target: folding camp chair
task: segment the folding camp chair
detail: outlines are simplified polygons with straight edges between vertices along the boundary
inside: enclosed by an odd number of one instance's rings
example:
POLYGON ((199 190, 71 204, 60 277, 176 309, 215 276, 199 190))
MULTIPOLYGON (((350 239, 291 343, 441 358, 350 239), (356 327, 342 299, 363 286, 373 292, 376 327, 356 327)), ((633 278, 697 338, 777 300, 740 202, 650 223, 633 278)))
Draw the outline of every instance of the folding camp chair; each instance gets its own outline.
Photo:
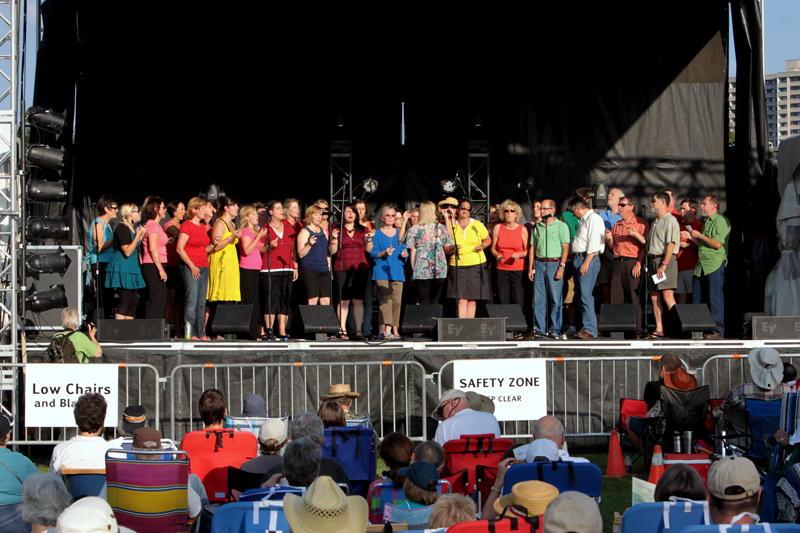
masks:
POLYGON ((673 501, 636 504, 625 511, 622 518, 621 533, 637 533, 645 531, 649 533, 677 532, 684 531, 684 527, 711 523, 707 501, 702 501, 675 500, 673 501))
POLYGON ((73 501, 89 496, 97 496, 101 493, 103 485, 106 483, 106 471, 103 469, 91 469, 65 468, 61 467, 60 473, 70 494, 72 495, 73 501))
POLYGON ((258 502, 236 502, 223 505, 214 513, 211 526, 211 533, 263 533, 267 531, 277 531, 290 532, 290 527, 283 510, 282 501, 263 500, 258 502))
MULTIPOLYGON (((397 486, 390 480, 381 479, 373 482, 370 486, 368 491, 367 500, 369 507, 369 519, 371 524, 379 524, 383 523, 384 517, 384 507, 389 504, 402 500, 406 498, 403 488, 397 486)), ((437 492, 440 494, 447 494, 451 493, 451 484, 446 480, 439 480, 437 484, 437 492)))
POLYGON ((226 502, 230 496, 228 485, 228 466, 238 467, 246 461, 256 457, 257 439, 252 433, 227 429, 221 430, 206 430, 194 431, 186 434, 181 442, 180 448, 189 454, 191 465, 191 472, 197 474, 202 481, 211 502, 226 502))
POLYGON ((446 442, 443 447, 445 451, 445 466, 442 478, 450 482, 454 492, 461 487, 463 471, 467 474, 466 494, 471 495, 479 494, 478 507, 488 497, 497 475, 497 467, 500 462, 512 453, 513 439, 495 437, 493 433, 479 435, 462 435, 461 438, 446 442))
POLYGON ((765 439, 773 436, 780 426, 783 400, 769 400, 745 399, 745 409, 749 438, 749 445, 746 456, 765 467, 772 453, 772 446, 765 439))
POLYGON ((770 523, 763 523, 759 524, 735 525, 734 526, 718 525, 697 525, 684 528, 680 533, 800 533, 800 524, 770 523))
POLYGON ((543 481, 555 486, 561 492, 572 490, 580 492, 596 499, 600 498, 602 486, 602 472, 599 467, 591 463, 583 462, 578 463, 560 460, 548 462, 518 463, 513 465, 507 470, 502 491, 504 495, 508 494, 516 483, 523 481, 536 480, 543 481))

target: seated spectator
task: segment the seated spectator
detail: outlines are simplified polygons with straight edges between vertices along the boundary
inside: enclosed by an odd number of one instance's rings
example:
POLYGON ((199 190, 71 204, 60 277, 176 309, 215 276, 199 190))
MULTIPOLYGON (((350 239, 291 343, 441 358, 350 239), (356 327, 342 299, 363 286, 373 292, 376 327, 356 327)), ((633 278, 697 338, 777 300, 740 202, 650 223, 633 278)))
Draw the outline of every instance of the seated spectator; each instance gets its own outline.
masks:
POLYGON ((420 461, 425 461, 431 463, 437 468, 437 471, 440 476, 445 464, 445 453, 443 447, 438 443, 432 440, 428 440, 420 443, 415 447, 411 458, 411 462, 420 461))
POLYGON ((442 445, 448 441, 457 439, 466 434, 487 434, 491 433, 498 437, 500 436, 500 429, 498 421, 493 414, 473 410, 465 392, 453 388, 442 395, 436 408, 431 416, 439 422, 434 439, 438 443, 442 445))
POLYGON ((0 471, 3 475, 0 475, 0 531, 12 533, 30 530, 29 526, 22 522, 18 508, 19 503, 23 500, 23 487, 25 480, 38 471, 33 463, 22 454, 9 450, 6 445, 11 438, 12 431, 12 424, 10 419, 4 415, 0 414, 0 471))
POLYGON ((319 476, 309 487, 303 496, 288 494, 284 498, 283 507, 288 522, 293 533, 353 533, 365 531, 367 527, 368 507, 366 500, 359 496, 346 496, 342 490, 336 484, 334 480, 327 476, 319 476))
POLYGON ((597 502, 592 498, 577 491, 564 491, 547 506, 544 516, 544 533, 566 533, 570 532, 583 533, 603 533, 602 517, 597 502))
POLYGON ((499 496, 501 488, 494 489, 484 505, 482 518, 493 519, 503 514, 505 508, 512 505, 521 507, 525 509, 528 517, 535 517, 543 515, 547 507, 558 495, 558 488, 548 483, 536 480, 522 481, 513 486, 510 494, 499 496))
POLYGON ((559 454, 560 450, 553 440, 545 438, 540 438, 534 440, 526 446, 526 462, 551 461, 558 461, 560 456, 559 454))
POLYGON ((401 469, 407 467, 411 463, 413 451, 413 443, 406 435, 394 432, 385 436, 378 446, 378 455, 384 462, 388 469, 381 473, 383 477, 391 480, 398 485, 402 483, 402 479, 398 479, 397 472, 401 469))
POLYGON ((434 505, 430 515, 429 524, 429 529, 444 528, 448 528, 459 523, 475 520, 477 511, 475 503, 468 497, 460 494, 447 494, 440 496, 434 505))
POLYGON ((331 384, 327 394, 320 397, 320 400, 324 401, 333 400, 340 404, 347 420, 354 418, 358 418, 357 414, 353 412, 352 406, 353 400, 360 397, 361 393, 353 391, 352 392, 350 384, 331 384))
POLYGON ((251 394, 246 396, 243 403, 242 417, 249 418, 267 418, 266 402, 263 396, 256 394, 251 394))
MULTIPOLYGON (((59 516, 72 502, 72 497, 60 476, 50 473, 46 474, 38 473, 32 475, 25 480, 22 489, 23 500, 19 510, 22 520, 30 525, 30 533, 43 533, 56 526, 56 522, 59 516)), ((7 529, 3 526, 2 531, 13 531, 13 529, 7 529)))
POLYGON ((341 406, 338 402, 331 400, 323 402, 320 406, 318 414, 323 423, 324 428, 337 427, 345 427, 346 423, 345 414, 341 406))
POLYGON ((279 485, 295 487, 309 487, 319 474, 321 459, 321 451, 319 446, 308 437, 304 437, 288 443, 283 456, 282 472, 272 475, 268 481, 263 484, 264 487, 279 485))
POLYGON ((227 407, 223 393, 217 389, 207 389, 201 395, 199 399, 199 411, 200 417, 204 425, 204 430, 224 429, 224 418, 228 415, 227 407))
POLYGON ((777 351, 772 348, 754 348, 747 357, 752 381, 739 384, 726 394, 721 405, 713 412, 716 417, 722 416, 723 428, 732 431, 737 434, 745 434, 747 430, 745 399, 773 400, 782 398, 783 394, 790 392, 790 387, 783 383, 783 364, 777 351))
POLYGON ((589 462, 587 459, 578 457, 571 457, 567 449, 566 443, 564 426, 556 417, 548 415, 541 418, 535 421, 533 427, 534 440, 528 450, 526 461, 531 462, 540 454, 551 460, 556 460, 561 459, 565 461, 580 462, 589 462), (554 443, 557 450, 557 456, 553 457, 552 448, 546 442, 537 444, 537 441, 544 440, 554 443))
MULTIPOLYGON (((61 336, 66 336, 72 347, 71 351, 74 355, 78 363, 89 363, 91 358, 100 358, 103 354, 102 348, 96 338, 96 328, 89 323, 86 334, 79 330, 81 323, 81 319, 79 311, 76 308, 68 307, 61 310, 61 324, 65 331, 54 334, 54 338, 61 336)), ((64 354, 65 362, 73 362, 65 349, 64 354)))
POLYGON ((399 475, 404 478, 403 487, 405 498, 386 505, 384 509, 384 520, 395 523, 406 523, 410 529, 423 529, 427 528, 433 505, 439 497, 437 490, 438 474, 435 467, 431 464, 423 461, 418 461, 409 466, 398 471, 399 475))
POLYGON ((260 449, 260 455, 257 457, 242 464, 240 469, 246 472, 264 474, 272 468, 280 464, 282 461, 280 453, 287 441, 288 435, 288 424, 286 420, 282 419, 269 419, 261 425, 258 438, 260 449))
POLYGON ((782 383, 789 387, 790 392, 797 392, 797 371, 796 367, 792 364, 788 362, 783 362, 783 374, 782 383))
MULTIPOLYGON (((305 437, 307 437, 319 447, 322 447, 324 440, 324 428, 321 420, 316 414, 306 411, 295 414, 289 425, 289 442, 305 437)), ((320 462, 319 473, 320 476, 329 476, 337 483, 344 483, 349 484, 349 480, 342 467, 336 460, 327 458, 322 458, 320 462)), ((271 468, 265 475, 264 480, 268 480, 277 473, 283 473, 282 466, 283 457, 281 463, 271 468)))
POLYGON ((109 441, 109 448, 121 449, 125 441, 130 442, 134 432, 138 429, 146 426, 147 418, 145 408, 140 405, 129 405, 123 410, 121 427, 117 438, 109 441))
POLYGON ((756 523, 757 515, 761 494, 760 478, 754 464, 748 459, 743 457, 730 456, 721 459, 713 463, 709 470, 707 481, 709 508, 711 520, 715 524, 749 524, 756 523))
POLYGON ((78 435, 55 446, 51 456, 50 471, 57 474, 64 468, 91 469, 105 469, 105 454, 110 444, 101 437, 104 427, 107 405, 103 396, 95 393, 81 395, 74 406, 74 418, 78 428, 78 435))
POLYGON ((131 529, 118 525, 112 509, 106 501, 98 497, 84 497, 67 507, 59 517, 56 524, 56 533, 135 533, 131 529))
POLYGON ((699 474, 696 470, 685 464, 676 464, 669 467, 660 478, 655 488, 654 499, 656 502, 665 501, 669 501, 671 497, 675 497, 697 501, 703 501, 707 499, 707 493, 699 474))

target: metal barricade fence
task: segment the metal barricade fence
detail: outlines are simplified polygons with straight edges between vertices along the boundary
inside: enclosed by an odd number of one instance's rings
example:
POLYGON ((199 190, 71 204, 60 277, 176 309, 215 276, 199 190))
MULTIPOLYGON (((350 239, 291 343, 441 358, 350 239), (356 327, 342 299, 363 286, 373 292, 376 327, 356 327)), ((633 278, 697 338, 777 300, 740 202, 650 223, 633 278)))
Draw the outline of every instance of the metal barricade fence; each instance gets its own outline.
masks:
MULTIPOLYGON (((711 398, 723 398, 728 391, 740 384, 751 381, 748 359, 748 354, 724 354, 722 355, 715 355, 706 360, 702 367, 702 384, 709 386, 711 398)), ((797 366, 800 361, 800 354, 780 354, 781 359, 797 366)))
POLYGON ((203 391, 214 387, 224 393, 229 414, 235 416, 241 415, 245 396, 258 393, 266 399, 268 417, 288 416, 301 411, 317 412, 321 396, 326 394, 330 385, 344 382, 361 395, 353 401, 352 412, 370 419, 380 437, 389 432, 400 431, 413 440, 427 440, 426 423, 425 372, 420 363, 413 361, 378 361, 374 362, 326 363, 263 363, 179 365, 170 373, 170 437, 177 442, 187 432, 204 427, 198 416, 198 401, 203 391))
MULTIPOLYGON (((11 412, 15 419, 10 445, 52 445, 73 437, 77 431, 75 427, 37 428, 24 426, 24 416, 21 405, 24 400, 24 374, 27 364, 0 363, 0 399, 4 408, 11 412)), ((148 416, 158 429, 160 421, 160 392, 161 380, 156 367, 148 364, 123 364, 117 364, 119 371, 118 419, 121 425, 122 410, 128 405, 139 404, 145 407, 148 416)))
MULTIPOLYGON (((620 398, 640 398, 646 382, 658 379, 658 362, 662 356, 634 357, 601 356, 593 358, 569 357, 546 357, 547 365, 547 413, 556 416, 563 423, 567 435, 588 437, 608 435, 612 427, 616 425, 620 398)), ((503 436, 514 438, 528 438, 532 436, 532 420, 500 422, 503 436)), ((451 388, 453 381, 453 365, 462 360, 446 362, 432 377, 437 382, 437 398, 441 396, 443 389, 451 388)))

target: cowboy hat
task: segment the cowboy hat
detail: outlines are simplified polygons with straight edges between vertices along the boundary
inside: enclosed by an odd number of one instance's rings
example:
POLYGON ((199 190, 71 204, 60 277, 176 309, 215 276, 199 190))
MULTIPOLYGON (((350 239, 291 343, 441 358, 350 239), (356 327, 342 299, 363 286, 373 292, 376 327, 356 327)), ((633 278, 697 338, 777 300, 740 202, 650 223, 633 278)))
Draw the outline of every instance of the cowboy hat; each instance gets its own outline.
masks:
POLYGON ((349 398, 360 398, 361 393, 352 391, 349 384, 330 384, 327 394, 320 396, 320 400, 332 400, 346 397, 349 398))
POLYGON ((288 494, 284 497, 283 505, 285 514, 293 533, 350 533, 358 531, 365 531, 368 523, 368 506, 366 500, 360 496, 346 496, 343 492, 329 476, 319 476, 309 487, 303 496, 288 494))

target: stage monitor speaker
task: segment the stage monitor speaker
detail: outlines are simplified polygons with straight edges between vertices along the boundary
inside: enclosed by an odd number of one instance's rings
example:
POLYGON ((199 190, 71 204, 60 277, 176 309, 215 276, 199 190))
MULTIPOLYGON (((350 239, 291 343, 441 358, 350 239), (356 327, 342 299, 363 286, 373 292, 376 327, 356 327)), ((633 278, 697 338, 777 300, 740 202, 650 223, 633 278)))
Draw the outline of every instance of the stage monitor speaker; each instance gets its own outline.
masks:
POLYGON ((512 333, 524 332, 528 330, 528 325, 520 305, 516 304, 486 304, 486 313, 489 318, 505 318, 506 333, 512 333))
POLYGON ((217 304, 212 320, 210 321, 209 330, 218 335, 245 335, 255 340, 258 337, 259 331, 250 327, 257 328, 257 325, 251 323, 251 317, 253 306, 252 304, 217 304))
POLYGON ((609 333, 612 338, 624 338, 625 332, 636 332, 638 328, 636 320, 636 304, 602 304, 598 325, 599 332, 609 333))
POLYGON ((431 335, 436 327, 437 321, 442 315, 443 309, 441 304, 433 304, 431 305, 409 305, 405 307, 401 327, 403 334, 411 334, 418 333, 431 335))
MULTIPOLYGON (((33 246, 25 246, 29 264, 31 256, 41 254, 45 255, 56 254, 60 247, 70 260, 66 272, 60 273, 34 272, 31 268, 26 269, 25 287, 28 288, 34 285, 38 291, 46 290, 55 285, 63 285, 67 298, 67 306, 76 308, 82 317, 83 290, 82 269, 83 264, 82 247, 78 246, 65 246, 49 245, 33 246)), ((25 330, 62 330, 61 323, 61 308, 57 308, 38 313, 34 313, 26 308, 25 315, 25 330)), ((24 293, 21 297, 30 296, 24 293)))
POLYGON ((753 324, 753 340, 797 340, 800 336, 800 317, 794 316, 755 316, 752 318, 753 324))
POLYGON ((502 342, 506 340, 505 335, 506 329, 505 318, 475 318, 471 319, 447 318, 440 318, 438 322, 437 340, 448 342, 502 342))
POLYGON ((98 340, 102 342, 131 341, 146 341, 150 340, 157 341, 169 339, 168 328, 165 319, 146 319, 120 320, 100 319, 97 324, 98 336, 98 340))
POLYGON ((300 305, 299 310, 304 333, 307 335, 313 334, 316 341, 327 340, 327 336, 337 334, 340 330, 339 321, 333 306, 325 305, 300 305))
POLYGON ((704 332, 710 332, 714 330, 716 326, 708 308, 707 304, 676 304, 676 310, 677 316, 680 326, 681 333, 691 333, 692 339, 701 339, 704 332))

